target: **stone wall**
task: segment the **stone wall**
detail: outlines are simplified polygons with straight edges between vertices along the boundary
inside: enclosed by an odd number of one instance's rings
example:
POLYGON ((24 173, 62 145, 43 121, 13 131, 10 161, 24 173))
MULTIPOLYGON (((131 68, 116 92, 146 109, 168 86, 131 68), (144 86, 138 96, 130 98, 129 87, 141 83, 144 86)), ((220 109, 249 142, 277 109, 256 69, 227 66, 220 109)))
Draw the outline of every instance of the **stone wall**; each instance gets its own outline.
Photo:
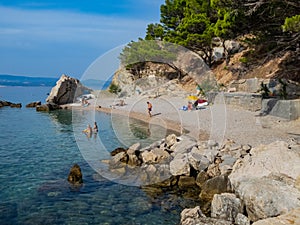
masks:
MULTIPOLYGON (((249 78, 251 79, 247 79, 235 80, 230 83, 227 88, 228 91, 246 92, 255 93, 260 93, 261 91, 261 84, 265 84, 269 91, 270 91, 270 95, 279 97, 281 94, 283 86, 282 85, 279 81, 278 79, 269 79, 253 78, 249 78)), ((288 98, 291 99, 299 98, 300 96, 300 87, 299 83, 290 80, 282 79, 282 83, 286 84, 285 90, 286 88, 286 93, 288 98)))
POLYGON ((282 118, 289 120, 295 120, 299 118, 300 116, 300 99, 290 100, 267 99, 266 99, 263 99, 262 104, 261 114, 264 115, 270 115, 282 118))
POLYGON ((216 95, 217 94, 210 93, 208 96, 209 102, 212 102, 218 104, 226 104, 226 106, 231 106, 251 111, 257 111, 261 110, 262 104, 262 98, 261 94, 254 93, 240 92, 236 92, 232 93, 220 93, 216 95))

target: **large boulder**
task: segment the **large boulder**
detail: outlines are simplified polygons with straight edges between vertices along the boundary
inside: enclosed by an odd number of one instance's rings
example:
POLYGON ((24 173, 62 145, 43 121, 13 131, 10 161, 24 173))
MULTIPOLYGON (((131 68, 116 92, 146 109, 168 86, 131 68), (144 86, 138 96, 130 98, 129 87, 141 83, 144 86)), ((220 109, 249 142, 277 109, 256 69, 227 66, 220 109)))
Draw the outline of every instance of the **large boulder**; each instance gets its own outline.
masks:
POLYGON ((237 187, 239 183, 246 179, 247 180, 251 178, 261 178, 275 173, 280 174, 284 174, 289 177, 295 179, 299 176, 300 172, 300 145, 296 146, 291 150, 287 142, 279 141, 267 145, 261 145, 255 148, 251 149, 250 154, 251 155, 237 161, 234 166, 231 174, 229 177, 231 182, 234 187, 237 187))
POLYGON ((73 103, 76 98, 82 95, 91 91, 92 90, 82 85, 79 80, 63 74, 60 78, 56 83, 56 86, 53 87, 50 93, 50 94, 46 100, 46 102, 55 104, 60 105, 71 103, 73 103))
POLYGON ((227 175, 221 175, 205 181, 202 187, 199 197, 204 201, 210 202, 213 198, 215 194, 219 194, 229 192, 231 192, 231 185, 227 175))
POLYGON ((291 224, 300 224, 300 208, 295 208, 297 209, 292 210, 286 214, 273 218, 269 218, 257 221, 258 222, 253 223, 253 225, 274 225, 291 224))
POLYGON ((289 185, 287 180, 282 177, 277 180, 267 177, 258 179, 250 179, 241 183, 238 188, 236 192, 244 202, 248 216, 251 221, 255 221, 284 214, 295 208, 300 207, 300 193, 297 189, 290 185, 289 185))
POLYGON ((237 160, 229 177, 234 190, 244 203, 250 220, 255 221, 284 214, 291 210, 300 206, 300 192, 297 186, 297 182, 300 172, 300 145, 289 146, 286 142, 279 141, 266 145, 262 145, 255 148, 251 149, 250 154, 242 159, 237 160))
POLYGON ((239 213, 243 213, 243 206, 241 200, 231 193, 223 193, 221 194, 215 194, 212 201, 211 206, 211 217, 221 219, 227 220, 233 222, 235 222, 236 218, 239 213))
POLYGON ((199 206, 198 206, 194 208, 190 208, 184 209, 181 213, 181 218, 180 225, 195 225, 199 224, 212 225, 232 225, 232 222, 220 219, 206 217, 201 210, 199 206))
POLYGON ((188 176, 190 175, 190 165, 188 160, 187 155, 183 154, 177 154, 175 158, 170 162, 170 172, 173 176, 177 176, 181 175, 188 176))

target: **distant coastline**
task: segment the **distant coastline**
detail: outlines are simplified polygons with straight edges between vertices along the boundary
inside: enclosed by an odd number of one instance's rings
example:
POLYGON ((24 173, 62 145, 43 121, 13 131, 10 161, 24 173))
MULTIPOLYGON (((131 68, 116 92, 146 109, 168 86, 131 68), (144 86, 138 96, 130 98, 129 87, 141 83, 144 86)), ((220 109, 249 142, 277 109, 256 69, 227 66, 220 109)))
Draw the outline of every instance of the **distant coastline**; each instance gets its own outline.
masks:
MULTIPOLYGON (((20 87, 31 87, 29 86, 35 87, 33 86, 40 87, 54 87, 59 78, 42 77, 38 77, 22 76, 12 75, 0 74, 0 88, 3 87, 11 86, 20 87)), ((108 88, 111 82, 111 80, 103 81, 101 80, 90 79, 82 81, 81 81, 83 85, 95 90, 103 90, 108 88)))
POLYGON ((47 87, 50 86, 55 86, 56 82, 58 79, 57 78, 41 77, 36 77, 22 76, 8 75, 0 74, 0 87, 11 86, 43 86, 47 87))

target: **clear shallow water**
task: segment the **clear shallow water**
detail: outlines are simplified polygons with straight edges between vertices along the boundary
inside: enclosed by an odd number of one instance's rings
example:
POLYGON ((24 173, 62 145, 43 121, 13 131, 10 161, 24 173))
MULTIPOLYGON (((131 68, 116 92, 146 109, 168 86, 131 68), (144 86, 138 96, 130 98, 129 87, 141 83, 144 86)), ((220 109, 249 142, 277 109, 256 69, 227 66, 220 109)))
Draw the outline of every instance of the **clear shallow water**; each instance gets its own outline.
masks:
MULTIPOLYGON (((82 153, 78 147, 78 141, 87 146, 96 139, 87 139, 84 135, 76 141, 73 129, 74 124, 79 129, 83 128, 91 119, 82 112, 80 117, 72 123, 72 111, 64 110, 47 113, 37 112, 33 109, 26 109, 24 105, 32 101, 44 100, 51 88, 47 87, 26 87, 21 88, 11 87, 0 88, 0 98, 14 102, 21 102, 24 106, 20 109, 6 107, 0 108, 0 200, 0 224, 132 224, 178 224, 182 207, 193 206, 193 202, 171 193, 166 193, 154 196, 146 193, 138 187, 123 185, 109 181, 94 171, 85 160, 82 153), (83 174, 84 185, 77 189, 69 185, 66 180, 70 169, 75 162, 80 166, 83 174)), ((157 137, 147 133, 149 129, 145 124, 135 121, 130 122, 130 132, 125 133, 121 138, 116 136, 110 122, 110 114, 96 113, 94 119, 99 123, 99 136, 106 149, 112 150, 117 147, 124 146, 140 141, 145 145, 157 137)), ((119 133, 128 128, 122 128, 122 119, 118 119, 119 133)), ((151 127, 151 133, 159 134, 158 127, 151 127)), ((164 135, 166 131, 162 130, 160 135, 164 135)))

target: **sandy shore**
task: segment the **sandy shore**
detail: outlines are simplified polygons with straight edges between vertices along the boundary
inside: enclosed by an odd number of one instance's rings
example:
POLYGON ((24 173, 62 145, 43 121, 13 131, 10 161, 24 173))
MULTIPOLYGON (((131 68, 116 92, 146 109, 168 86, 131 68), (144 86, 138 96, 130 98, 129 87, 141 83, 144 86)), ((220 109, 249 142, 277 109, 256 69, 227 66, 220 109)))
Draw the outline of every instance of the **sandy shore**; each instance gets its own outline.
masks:
POLYGON ((90 110, 95 110, 107 113, 117 114, 126 116, 144 121, 148 123, 158 124, 164 127, 181 133, 185 133, 197 139, 204 140, 210 139, 215 140, 219 143, 223 143, 226 139, 230 139, 240 144, 249 144, 252 146, 256 146, 260 144, 267 144, 277 140, 282 140, 287 141, 293 139, 300 141, 300 120, 292 121, 286 121, 280 118, 269 116, 259 116, 259 112, 252 112, 231 107, 224 104, 216 104, 207 106, 200 110, 185 111, 181 110, 183 105, 187 105, 188 99, 177 97, 161 97, 157 98, 137 97, 125 98, 125 106, 118 106, 120 99, 109 96, 103 96, 99 95, 97 99, 90 100, 90 106, 84 108, 90 110), (153 106, 152 117, 147 114, 147 101, 151 102, 153 106))

